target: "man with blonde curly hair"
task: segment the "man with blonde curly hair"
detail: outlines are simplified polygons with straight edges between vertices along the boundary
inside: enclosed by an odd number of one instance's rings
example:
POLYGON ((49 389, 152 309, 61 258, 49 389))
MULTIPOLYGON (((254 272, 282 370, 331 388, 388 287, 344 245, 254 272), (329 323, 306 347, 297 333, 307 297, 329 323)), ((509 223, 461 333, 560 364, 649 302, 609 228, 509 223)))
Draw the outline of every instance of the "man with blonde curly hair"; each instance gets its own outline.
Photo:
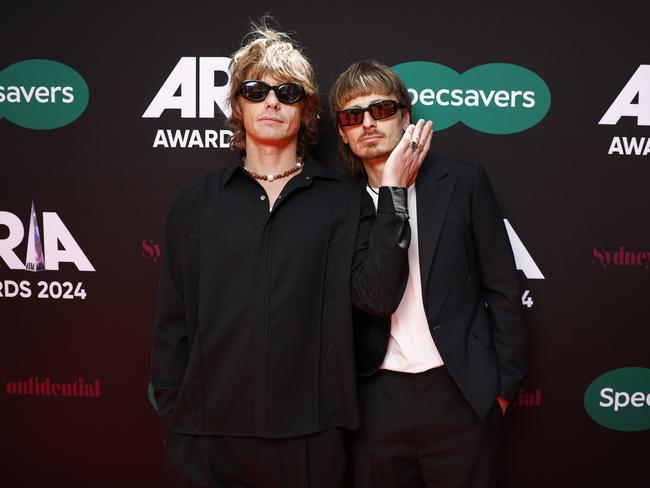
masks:
POLYGON ((231 145, 237 152, 235 164, 191 182, 175 199, 168 215, 155 324, 151 381, 168 447, 169 462, 186 486, 334 488, 340 485, 345 465, 342 430, 358 427, 354 365, 352 318, 353 306, 375 315, 390 316, 399 302, 408 276, 406 251, 410 237, 405 189, 418 172, 422 151, 409 149, 409 141, 422 130, 422 124, 407 126, 400 149, 395 151, 380 183, 377 215, 370 197, 353 179, 340 176, 312 159, 307 150, 316 141, 319 101, 313 67, 289 35, 260 24, 245 39, 243 46, 233 54, 230 69, 231 145))

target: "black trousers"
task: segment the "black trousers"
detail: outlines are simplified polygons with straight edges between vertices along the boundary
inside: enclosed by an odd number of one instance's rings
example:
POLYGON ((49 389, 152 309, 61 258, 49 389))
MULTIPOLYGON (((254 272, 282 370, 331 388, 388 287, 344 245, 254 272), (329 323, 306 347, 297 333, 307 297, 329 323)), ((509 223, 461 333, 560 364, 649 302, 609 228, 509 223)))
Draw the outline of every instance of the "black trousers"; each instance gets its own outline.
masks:
POLYGON ((336 428, 304 436, 282 439, 273 439, 221 436, 197 436, 172 433, 166 444, 168 459, 168 483, 170 487, 181 488, 211 487, 216 488, 340 488, 346 463, 346 457, 341 430, 336 428))
POLYGON ((501 431, 502 413, 496 401, 485 422, 481 421, 472 409, 445 368, 441 367, 421 373, 413 374, 381 370, 371 377, 361 381, 359 385, 361 416, 361 427, 352 437, 352 458, 351 473, 354 479, 354 488, 484 488, 496 486, 495 475, 495 463, 501 431))

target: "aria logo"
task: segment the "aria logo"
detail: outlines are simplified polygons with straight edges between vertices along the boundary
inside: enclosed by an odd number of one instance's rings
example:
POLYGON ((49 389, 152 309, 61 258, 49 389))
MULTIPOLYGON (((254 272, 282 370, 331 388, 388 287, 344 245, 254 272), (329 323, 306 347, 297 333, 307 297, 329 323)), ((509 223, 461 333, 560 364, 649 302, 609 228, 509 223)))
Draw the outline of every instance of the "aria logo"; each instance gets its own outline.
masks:
MULTIPOLYGON (((229 88, 229 78, 228 67, 231 59, 227 57, 182 57, 173 69, 141 117, 159 119, 165 111, 174 110, 179 111, 181 119, 197 119, 197 106, 199 119, 215 119, 215 104, 227 118, 231 112, 227 99, 229 88), (215 79, 219 74, 225 81, 221 84, 215 84, 215 79)), ((228 148, 232 132, 225 129, 219 130, 209 129, 205 130, 191 129, 182 130, 158 129, 153 142, 153 148, 228 148)))
MULTIPOLYGON (((635 117, 637 126, 650 126, 650 65, 640 65, 598 123, 600 125, 617 125, 622 117, 635 117)), ((630 137, 614 136, 610 144, 608 155, 646 156, 650 153, 650 137, 630 137)))
POLYGON ((517 270, 521 270, 528 279, 540 280, 545 278, 541 271, 508 220, 504 218, 504 223, 506 228, 514 256, 517 270))
MULTIPOLYGON (((504 222, 516 264, 516 269, 523 272, 527 279, 531 279, 540 280, 545 278, 541 271, 508 220, 504 218, 504 222)), ((531 308, 534 303, 532 295, 530 295, 530 290, 526 289, 521 298, 522 305, 531 308)))
POLYGON ((89 99, 89 91, 86 83, 79 73, 64 64, 55 61, 42 59, 20 61, 0 71, 0 118, 4 118, 21 127, 39 130, 55 129, 69 124, 78 118, 86 109, 89 99))
POLYGON ((0 240, 0 257, 10 270, 26 270, 34 272, 46 270, 59 270, 60 263, 68 262, 74 263, 78 270, 93 272, 95 269, 57 213, 53 212, 43 212, 42 216, 43 226, 43 240, 41 233, 34 204, 32 200, 29 223, 26 255, 24 264, 13 250, 20 245, 24 237, 24 228, 22 222, 15 214, 0 210, 0 228, 4 225, 8 230, 8 235, 0 240))
POLYGON ((491 134, 511 134, 526 130, 537 124, 546 116, 551 104, 551 96, 550 91, 544 80, 531 70, 517 65, 504 63, 494 63, 477 66, 461 74, 450 68, 440 64, 429 62, 407 62, 391 67, 404 82, 412 98, 413 118, 434 119, 436 130, 442 130, 460 122, 478 131, 491 134))

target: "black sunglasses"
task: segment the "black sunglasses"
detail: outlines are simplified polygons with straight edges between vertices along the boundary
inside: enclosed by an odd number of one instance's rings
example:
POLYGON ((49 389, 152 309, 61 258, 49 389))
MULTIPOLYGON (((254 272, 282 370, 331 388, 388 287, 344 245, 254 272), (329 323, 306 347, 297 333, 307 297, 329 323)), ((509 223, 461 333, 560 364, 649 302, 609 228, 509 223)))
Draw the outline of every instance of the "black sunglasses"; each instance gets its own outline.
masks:
POLYGON ((398 108, 403 108, 403 105, 397 101, 393 100, 384 100, 371 103, 368 107, 359 108, 352 108, 341 110, 337 112, 337 121, 339 125, 343 127, 361 124, 363 122, 364 114, 367 111, 376 120, 384 119, 393 115, 397 112, 398 108))
POLYGON ((305 92, 303 86, 295 82, 287 82, 272 86, 260 80, 245 80, 240 84, 239 93, 248 100, 255 102, 260 102, 265 100, 271 90, 275 92, 277 99, 284 104, 293 104, 298 102, 304 98, 305 92))

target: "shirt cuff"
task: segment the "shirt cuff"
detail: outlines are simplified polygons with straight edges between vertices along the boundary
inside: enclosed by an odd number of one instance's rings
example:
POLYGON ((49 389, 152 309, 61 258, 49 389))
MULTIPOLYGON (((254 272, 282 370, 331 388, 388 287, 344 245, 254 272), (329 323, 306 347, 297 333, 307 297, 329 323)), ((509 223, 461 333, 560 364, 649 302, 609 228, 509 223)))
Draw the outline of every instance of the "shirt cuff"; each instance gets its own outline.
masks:
POLYGON ((379 192, 377 208, 377 213, 402 213, 408 215, 407 198, 407 188, 402 187, 383 186, 379 188, 379 192))

